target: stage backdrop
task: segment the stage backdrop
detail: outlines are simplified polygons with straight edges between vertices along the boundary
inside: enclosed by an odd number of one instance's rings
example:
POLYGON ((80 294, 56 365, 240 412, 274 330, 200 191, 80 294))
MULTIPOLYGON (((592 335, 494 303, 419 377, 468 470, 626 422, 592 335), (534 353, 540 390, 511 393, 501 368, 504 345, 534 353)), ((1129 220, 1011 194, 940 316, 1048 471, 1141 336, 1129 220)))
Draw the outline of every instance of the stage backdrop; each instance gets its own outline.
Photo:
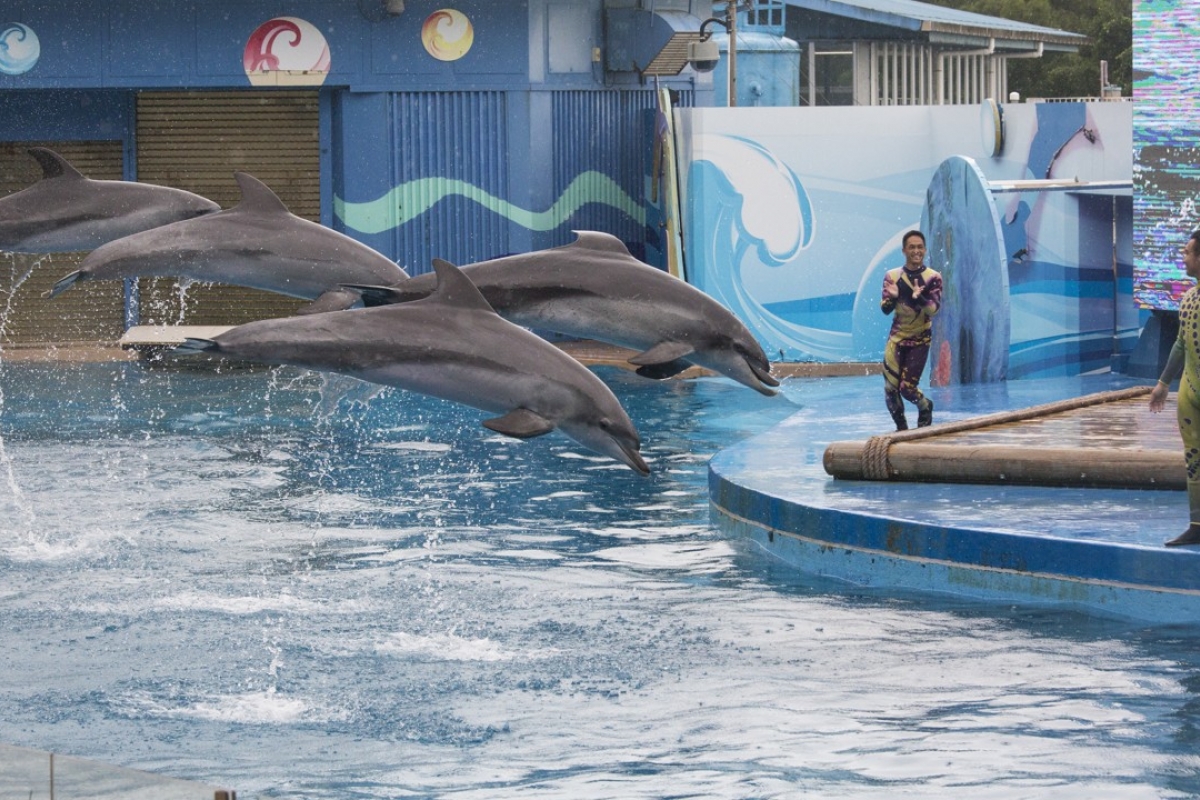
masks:
POLYGON ((942 381, 971 371, 975 380, 1070 374, 1110 368, 1114 354, 1131 350, 1144 319, 1132 298, 1132 103, 1098 102, 967 106, 679 109, 675 112, 688 280, 724 303, 747 322, 773 358, 806 361, 856 361, 881 359, 889 319, 878 310, 883 273, 903 263, 899 240, 906 230, 924 226, 937 230, 942 241, 930 241, 930 263, 961 283, 948 294, 965 299, 955 325, 980 323, 979 340, 1006 357, 940 348, 942 381), (997 190, 999 181, 1056 179, 1116 182, 1103 190, 997 190), (977 177, 980 187, 956 209, 948 207, 940 173, 977 177), (964 264, 963 234, 971 234, 971 264, 964 264), (986 288, 973 282, 986 275, 986 288))

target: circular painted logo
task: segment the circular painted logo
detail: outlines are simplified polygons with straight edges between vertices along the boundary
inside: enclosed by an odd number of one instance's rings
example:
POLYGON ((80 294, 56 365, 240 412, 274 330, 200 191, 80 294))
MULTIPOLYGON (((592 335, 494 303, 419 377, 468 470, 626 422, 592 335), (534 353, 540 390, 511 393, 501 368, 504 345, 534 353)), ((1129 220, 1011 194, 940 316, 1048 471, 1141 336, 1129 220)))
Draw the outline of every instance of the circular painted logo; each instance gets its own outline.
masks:
POLYGON ((442 61, 452 61, 462 58, 472 46, 474 36, 472 23, 462 12, 451 9, 441 9, 429 15, 423 23, 421 35, 424 46, 428 53, 435 58, 442 61))
POLYGON ((15 75, 23 74, 32 68, 40 57, 40 41, 32 29, 22 23, 5 23, 0 26, 0 73, 15 75))
POLYGON ((243 56, 243 67, 252 85, 259 86, 292 85, 321 85, 327 76, 331 61, 328 45, 322 33, 308 21, 294 17, 276 17, 260 25, 247 40, 243 56))

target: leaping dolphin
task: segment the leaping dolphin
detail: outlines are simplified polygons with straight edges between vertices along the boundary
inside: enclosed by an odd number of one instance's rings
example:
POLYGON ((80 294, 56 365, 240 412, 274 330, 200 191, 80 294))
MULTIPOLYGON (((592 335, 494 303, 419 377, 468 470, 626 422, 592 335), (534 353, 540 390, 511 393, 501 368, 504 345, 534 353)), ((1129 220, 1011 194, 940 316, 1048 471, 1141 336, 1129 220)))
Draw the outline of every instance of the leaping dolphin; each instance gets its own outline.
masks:
MULTIPOLYGON (((607 233, 577 230, 577 240, 570 245, 480 262, 462 268, 499 315, 519 325, 610 343, 640 351, 629 361, 640 368, 636 372, 650 378, 668 378, 695 364, 731 378, 770 397, 780 382, 770 374, 770 364, 763 350, 742 322, 719 302, 684 281, 633 258, 622 241, 607 233)), ((406 302, 429 294, 437 280, 433 274, 417 276, 392 287, 355 286, 368 302, 406 302)))
POLYGON ((272 190, 248 173, 236 172, 235 176, 242 193, 241 203, 227 210, 132 235, 96 249, 81 262, 79 269, 59 280, 45 296, 54 297, 78 282, 156 276, 239 285, 314 301, 303 313, 344 309, 361 300, 359 294, 342 285, 361 283, 390 285, 409 278, 406 272, 384 255, 348 236, 292 214, 272 190))
POLYGON ((47 148, 36 147, 27 150, 41 165, 44 177, 33 185, 0 199, 0 251, 39 254, 90 250, 116 239, 168 224, 219 211, 220 205, 196 194, 173 188, 131 181, 97 180, 86 178, 62 156, 47 148))
POLYGON ((346 374, 367 381, 412 390, 502 415, 483 422, 484 427, 515 438, 538 437, 556 428, 589 449, 615 459, 644 475, 650 471, 640 454, 640 438, 632 422, 610 389, 590 370, 542 338, 499 317, 468 278, 451 263, 435 259, 436 288, 428 297, 409 303, 257 321, 233 327, 211 339, 189 339, 177 349, 184 352, 210 352, 236 359, 297 366, 346 374))

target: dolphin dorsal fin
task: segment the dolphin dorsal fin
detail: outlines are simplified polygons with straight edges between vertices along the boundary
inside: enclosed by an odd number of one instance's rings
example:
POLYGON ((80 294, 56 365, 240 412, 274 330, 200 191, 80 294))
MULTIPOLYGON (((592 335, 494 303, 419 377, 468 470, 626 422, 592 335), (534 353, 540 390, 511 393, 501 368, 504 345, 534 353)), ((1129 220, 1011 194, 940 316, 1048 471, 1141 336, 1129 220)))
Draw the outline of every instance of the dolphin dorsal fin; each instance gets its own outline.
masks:
POLYGON ((596 231, 588 231, 573 231, 578 238, 569 247, 614 253, 632 257, 625 243, 617 237, 607 233, 596 231))
POLYGON ((469 278, 456 266, 442 259, 435 258, 432 263, 437 276, 437 288, 427 299, 433 300, 462 308, 484 310, 495 313, 492 307, 469 278))
POLYGON ((278 196, 264 183, 250 174, 241 171, 235 172, 235 178, 242 192, 242 201, 237 205, 244 210, 254 210, 264 212, 279 212, 290 213, 290 211, 278 196))
POLYGON ((43 171, 43 179, 57 178, 81 179, 85 177, 65 159, 55 152, 47 148, 35 147, 28 149, 28 153, 37 160, 43 171))

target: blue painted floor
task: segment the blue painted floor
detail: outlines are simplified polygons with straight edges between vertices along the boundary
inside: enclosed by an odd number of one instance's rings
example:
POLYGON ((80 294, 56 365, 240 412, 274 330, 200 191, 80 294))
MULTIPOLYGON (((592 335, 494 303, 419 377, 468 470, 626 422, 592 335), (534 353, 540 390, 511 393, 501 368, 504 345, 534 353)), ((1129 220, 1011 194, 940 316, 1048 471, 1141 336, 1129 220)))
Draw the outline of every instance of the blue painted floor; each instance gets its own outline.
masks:
MULTIPOLYGON (((881 377, 855 378, 793 379, 785 382, 784 392, 801 410, 775 428, 718 454, 710 463, 710 487, 717 523, 760 540, 764 547, 803 569, 865 583, 976 594, 985 599, 1020 600, 1023 592, 1036 602, 1064 599, 1085 607, 1128 604, 1128 588, 1164 587, 1175 594, 1113 613, 1150 619, 1200 618, 1200 548, 1165 548, 1162 543, 1188 526, 1186 495, 1182 490, 1126 490, 838 480, 826 474, 821 459, 831 441, 859 441, 892 430, 883 402, 881 377), (1069 585, 1048 588, 1042 576, 1067 575, 1069 585), (965 573, 958 565, 981 568, 982 578, 965 573), (1181 593, 1191 610, 1175 613, 1181 593), (1103 584, 1103 591, 1092 597, 1089 582, 1103 584), (777 532, 796 534, 781 543, 777 532)), ((1103 375, 1018 381, 925 390, 935 403, 935 423, 1146 384, 1120 375, 1103 375)), ((1174 397, 1165 413, 1174 416, 1174 397)))

